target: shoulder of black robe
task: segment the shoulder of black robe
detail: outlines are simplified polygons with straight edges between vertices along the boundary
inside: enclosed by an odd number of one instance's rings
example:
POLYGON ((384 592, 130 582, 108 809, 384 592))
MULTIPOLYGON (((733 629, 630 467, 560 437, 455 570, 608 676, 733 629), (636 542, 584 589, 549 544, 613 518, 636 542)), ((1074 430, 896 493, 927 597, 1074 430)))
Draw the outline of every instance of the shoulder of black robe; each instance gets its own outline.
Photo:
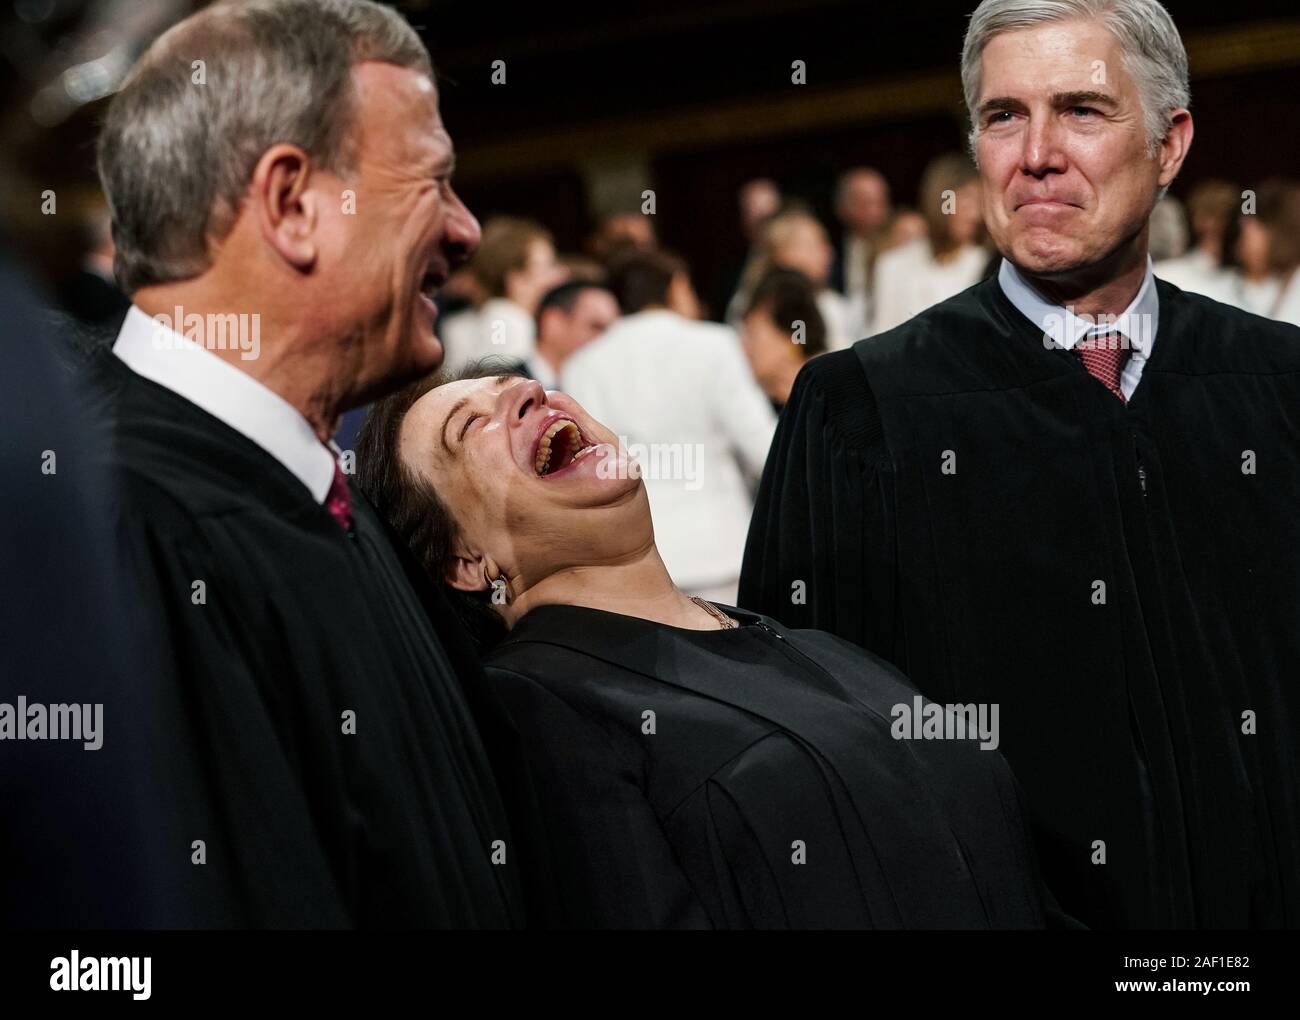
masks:
POLYGON ((1002 757, 965 742, 895 740, 890 719, 898 704, 913 708, 916 691, 891 666, 828 634, 786 630, 773 620, 733 609, 746 626, 730 631, 693 632, 573 606, 546 606, 528 613, 488 658, 488 694, 515 737, 514 754, 501 768, 515 806, 516 835, 532 916, 542 924, 617 927, 711 924, 716 927, 1029 927, 1043 924, 1043 901, 1016 785, 1002 757))
POLYGON ((780 417, 758 489, 744 556, 738 598, 739 605, 782 621, 786 626, 824 629, 890 659, 895 642, 895 620, 889 610, 896 578, 892 550, 887 539, 893 510, 887 487, 890 466, 876 401, 852 348, 812 358, 800 372, 780 417))
POLYGON ((1157 339, 1134 399, 1126 405, 1109 396, 1069 353, 1049 346, 991 279, 925 312, 896 329, 809 365, 774 442, 749 538, 740 599, 781 618, 830 629, 889 658, 934 699, 1001 702, 1006 753, 1030 796, 1046 878, 1068 911, 1101 925, 1292 924, 1300 917, 1300 835, 1294 671, 1300 660, 1300 427, 1300 331, 1158 283, 1161 305, 1157 339), (1243 715, 1261 704, 1274 725, 1242 741, 1243 715), (1092 862, 1101 845, 1126 851, 1104 869, 1092 862), (1108 582, 1108 614, 1092 603, 1098 579, 1108 582), (803 603, 790 599, 796 581, 807 590, 803 603))
POLYGON ((167 722, 161 735, 172 763, 163 791, 188 855, 201 839, 207 863, 193 867, 163 923, 173 926, 335 927, 504 926, 515 920, 515 881, 509 864, 493 865, 493 844, 510 840, 492 776, 455 675, 379 519, 360 494, 353 491, 355 531, 347 537, 294 476, 262 449, 187 401, 131 372, 109 352, 92 361, 91 374, 113 423, 112 465, 124 496, 114 515, 122 542, 147 576, 139 599, 162 622, 166 640, 156 653, 150 680, 167 722))
POLYGON ((0 634, 0 701, 24 730, 31 718, 16 717, 20 697, 31 707, 80 706, 93 733, 81 730, 81 739, 51 739, 51 718, 46 719, 45 739, 17 739, 13 731, 0 740, 0 928, 130 928, 148 924, 167 885, 168 851, 147 786, 158 771, 145 739, 154 729, 153 705, 144 695, 140 661, 135 652, 144 636, 104 512, 112 488, 94 453, 95 433, 81 392, 60 361, 65 338, 49 328, 35 282, 9 263, 0 237, 0 363, 0 473, 5 480, 0 551, 0 634))

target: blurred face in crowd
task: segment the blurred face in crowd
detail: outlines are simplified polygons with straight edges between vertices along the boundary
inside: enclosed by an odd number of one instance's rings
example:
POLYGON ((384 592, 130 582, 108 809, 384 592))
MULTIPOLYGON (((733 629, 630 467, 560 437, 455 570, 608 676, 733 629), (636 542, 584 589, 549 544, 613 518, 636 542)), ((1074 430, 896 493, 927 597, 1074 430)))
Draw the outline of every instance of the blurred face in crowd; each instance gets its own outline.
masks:
POLYGON ((1091 20, 1068 20, 1002 33, 990 39, 981 56, 980 95, 975 105, 976 153, 983 182, 984 220, 1000 252, 1025 271, 1050 276, 1096 265, 1128 243, 1145 245, 1146 223, 1159 189, 1174 179, 1191 142, 1191 115, 1178 111, 1167 139, 1151 157, 1138 91, 1124 64, 1119 43, 1103 25, 1091 20))
POLYGON ((801 216, 783 231, 783 236, 774 243, 772 251, 773 262, 778 266, 796 270, 802 273, 818 287, 825 286, 835 254, 820 223, 810 217, 801 216))
MULTIPOLYGON (((314 205, 320 247, 314 254, 320 274, 318 293, 303 314, 318 317, 323 332, 337 331, 342 323, 353 327, 362 341, 355 346, 355 398, 386 391, 411 378, 427 373, 442 361, 442 349, 432 326, 437 313, 431 298, 453 270, 477 248, 480 226, 450 185, 454 159, 453 144, 440 118, 437 91, 428 77, 414 70, 376 62, 363 62, 354 69, 357 170, 348 180, 337 178, 322 187, 327 196, 314 205), (345 189, 356 193, 352 212, 344 206, 345 189)), ((282 242, 292 245, 302 242, 289 225, 282 242)), ((294 188, 293 180, 269 183, 268 188, 294 188)))
POLYGON ((1201 211, 1194 215, 1192 225, 1192 234, 1197 240, 1210 239, 1221 242, 1228 225, 1228 219, 1219 213, 1212 211, 1201 211))
POLYGON ((903 210, 895 217, 889 226, 884 246, 886 250, 926 238, 928 234, 928 228, 925 218, 919 213, 913 210, 903 210))
POLYGON ((606 218, 601 225, 599 247, 608 253, 625 244, 647 250, 656 247, 656 237, 654 227, 649 217, 635 212, 616 213, 606 218))
POLYGON ((570 311, 559 306, 549 307, 540 316, 537 345, 558 366, 576 351, 602 334, 618 319, 619 311, 616 299, 607 290, 591 288, 579 292, 570 311))
POLYGON ((982 212, 981 189, 978 179, 973 179, 956 190, 953 210, 949 220, 949 230, 952 243, 961 246, 974 244, 978 239, 982 223, 982 212))
POLYGON ((401 459, 411 471, 429 481, 449 508, 461 532, 456 562, 449 567, 447 582, 465 591, 486 590, 494 578, 507 577, 515 594, 559 569, 605 563, 652 541, 649 506, 641 480, 633 474, 615 436, 563 393, 546 393, 536 381, 504 376, 454 382, 432 389, 415 403, 400 427, 401 459))
POLYGON ((782 404, 787 403, 793 380, 792 369, 802 364, 805 359, 805 348, 794 341, 790 325, 776 323, 770 307, 761 306, 752 310, 742 321, 741 336, 743 348, 756 381, 770 399, 782 404))
POLYGON ((565 279, 568 273, 558 261, 555 249, 549 240, 539 236, 529 243, 525 264, 521 269, 513 270, 506 274, 506 294, 509 299, 530 312, 535 312, 542 296, 565 279))
POLYGON ((1270 231, 1255 215, 1245 215, 1240 218, 1240 232, 1237 244, 1237 255, 1243 270, 1249 278, 1260 279, 1268 274, 1270 258, 1270 231))
POLYGON ((885 224, 890 212, 890 205, 888 188, 883 178, 877 173, 866 171, 854 171, 846 178, 843 184, 837 211, 842 222, 851 232, 864 236, 872 235, 885 224))
POLYGON ((747 239, 752 240, 757 237, 763 223, 778 211, 781 201, 780 192, 771 180, 759 179, 747 183, 741 190, 739 200, 742 231, 747 239))

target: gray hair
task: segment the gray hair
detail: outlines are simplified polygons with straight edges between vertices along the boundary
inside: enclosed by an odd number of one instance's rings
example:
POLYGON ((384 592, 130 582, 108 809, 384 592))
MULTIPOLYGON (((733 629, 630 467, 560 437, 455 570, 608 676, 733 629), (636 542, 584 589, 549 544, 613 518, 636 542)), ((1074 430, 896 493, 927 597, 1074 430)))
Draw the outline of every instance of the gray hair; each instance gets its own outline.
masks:
POLYGON ((971 122, 970 144, 973 153, 978 132, 976 109, 980 92, 980 63, 983 50, 992 38, 1001 33, 1074 18, 1100 20, 1118 40, 1128 74, 1133 78, 1142 104, 1149 154, 1154 156, 1169 131, 1171 110, 1188 107, 1190 98, 1187 52, 1172 18, 1158 0, 984 0, 971 17, 963 47, 961 71, 965 100, 971 122))
POLYGON ((181 22, 157 40, 141 58, 110 105, 98 144, 98 172, 112 212, 117 281, 128 294, 146 285, 191 278, 210 266, 209 241, 223 239, 231 228, 258 159, 275 143, 299 145, 320 167, 345 175, 355 171, 353 65, 374 60, 433 74, 428 52, 411 26, 392 9, 367 0, 252 0, 218 3, 181 22))

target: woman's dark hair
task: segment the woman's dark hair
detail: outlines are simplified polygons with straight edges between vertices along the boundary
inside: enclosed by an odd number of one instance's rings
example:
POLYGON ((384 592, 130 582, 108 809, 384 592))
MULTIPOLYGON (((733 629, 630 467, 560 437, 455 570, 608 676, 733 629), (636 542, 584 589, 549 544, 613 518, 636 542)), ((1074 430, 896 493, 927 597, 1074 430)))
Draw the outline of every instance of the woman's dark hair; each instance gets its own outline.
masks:
POLYGON ((804 328, 802 347, 805 359, 826 352, 826 326, 817 305, 815 289, 807 277, 795 270, 774 267, 759 279, 744 311, 744 317, 761 310, 782 330, 793 332, 795 322, 803 322, 804 328))
POLYGON ((501 360, 488 358, 454 373, 438 372, 422 378, 372 404, 356 444, 357 482, 363 493, 408 548, 431 581, 440 587, 479 647, 484 650, 505 635, 505 623, 491 607, 491 592, 466 592, 452 587, 444 580, 460 530, 449 508, 428 481, 411 471, 401 460, 399 440, 401 425, 415 403, 432 389, 450 382, 466 379, 515 377, 519 372, 503 370, 501 360))

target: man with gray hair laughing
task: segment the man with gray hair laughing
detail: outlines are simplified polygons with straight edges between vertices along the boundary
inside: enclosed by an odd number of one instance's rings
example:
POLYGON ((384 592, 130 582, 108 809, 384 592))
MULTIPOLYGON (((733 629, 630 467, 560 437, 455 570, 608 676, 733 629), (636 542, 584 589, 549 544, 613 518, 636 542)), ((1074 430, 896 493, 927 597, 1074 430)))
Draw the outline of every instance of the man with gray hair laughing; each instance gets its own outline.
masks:
POLYGON ((998 275, 849 350, 814 359, 800 374, 770 452, 748 540, 739 602, 792 626, 828 629, 893 661, 934 701, 1000 705, 1001 747, 1027 793, 1045 880, 1067 913, 1091 925, 1115 927, 1292 926, 1300 924, 1300 386, 1300 331, 1180 290, 1154 277, 1148 255, 1149 214, 1184 162, 1193 138, 1186 53, 1170 14, 1155 0, 984 0, 970 19, 961 66, 985 223, 1003 258, 998 275))
POLYGON ((456 675, 478 669, 433 592, 416 588, 378 517, 351 485, 352 459, 330 443, 341 414, 430 371, 442 361, 430 294, 477 246, 480 226, 452 189, 453 147, 442 121, 429 56, 414 30, 392 9, 364 0, 254 0, 210 6, 167 32, 145 53, 112 103, 100 140, 98 163, 113 215, 117 279, 134 302, 114 346, 91 366, 112 431, 112 465, 125 495, 114 514, 121 538, 147 578, 138 596, 165 634, 144 683, 167 721, 158 738, 170 767, 158 780, 181 878, 162 900, 156 921, 166 927, 500 927, 517 921, 506 825, 489 767, 456 675))

